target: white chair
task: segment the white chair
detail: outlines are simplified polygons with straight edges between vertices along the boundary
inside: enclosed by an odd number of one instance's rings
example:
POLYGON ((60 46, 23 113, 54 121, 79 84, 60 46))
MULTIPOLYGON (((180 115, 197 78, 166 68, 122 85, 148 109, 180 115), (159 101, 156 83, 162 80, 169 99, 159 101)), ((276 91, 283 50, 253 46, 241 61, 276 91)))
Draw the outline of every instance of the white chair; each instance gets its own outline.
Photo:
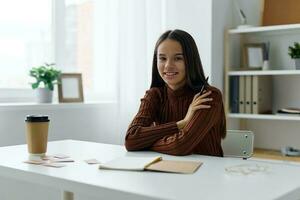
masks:
POLYGON ((227 130, 227 134, 225 139, 223 140, 222 141, 222 146, 224 154, 224 157, 240 157, 244 159, 250 158, 252 156, 253 152, 253 147, 254 135, 252 131, 242 130, 227 130))

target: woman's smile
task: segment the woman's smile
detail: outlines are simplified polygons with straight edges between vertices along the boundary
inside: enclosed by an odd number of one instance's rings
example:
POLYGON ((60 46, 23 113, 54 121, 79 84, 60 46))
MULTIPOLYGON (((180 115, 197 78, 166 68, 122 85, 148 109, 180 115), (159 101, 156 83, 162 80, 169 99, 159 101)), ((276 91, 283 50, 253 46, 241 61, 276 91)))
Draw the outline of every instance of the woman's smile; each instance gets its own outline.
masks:
POLYGON ((176 77, 176 75, 180 74, 177 72, 164 72, 163 75, 164 75, 166 79, 172 79, 176 77))

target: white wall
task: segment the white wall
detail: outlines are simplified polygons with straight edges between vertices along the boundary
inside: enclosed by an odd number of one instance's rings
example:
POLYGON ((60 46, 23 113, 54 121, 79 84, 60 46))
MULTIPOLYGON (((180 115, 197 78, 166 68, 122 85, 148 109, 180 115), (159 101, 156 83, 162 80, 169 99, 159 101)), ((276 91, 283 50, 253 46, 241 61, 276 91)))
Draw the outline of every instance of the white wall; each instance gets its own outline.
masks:
POLYGON ((110 143, 120 144, 121 138, 124 134, 121 134, 116 131, 115 120, 117 115, 116 110, 116 105, 112 103, 100 103, 98 104, 65 104, 59 105, 55 104, 51 105, 16 105, 0 106, 1 115, 0 116, 0 146, 20 144, 26 143, 25 138, 25 125, 24 120, 26 115, 33 114, 44 114, 49 115, 50 119, 49 138, 50 141, 64 139, 74 139, 110 143))
POLYGON ((214 0, 212 6, 212 21, 211 38, 212 36, 211 45, 211 78, 212 84, 218 88, 222 91, 224 91, 223 85, 224 81, 224 31, 232 27, 232 18, 233 20, 232 12, 233 12, 231 0, 221 0, 223 1, 214 0))
MULTIPOLYGON (((246 0, 236 0, 239 4, 240 7, 244 12, 246 16, 247 20, 247 24, 255 26, 257 26, 261 25, 263 10, 263 6, 264 0, 250 0, 252 1, 246 0)), ((233 22, 235 25, 239 25, 240 23, 241 22, 237 12, 235 9, 235 7, 233 7, 233 13, 234 17, 233 22)))
POLYGON ((180 0, 165 0, 165 22, 164 26, 168 29, 181 29, 186 31, 190 33, 193 37, 198 47, 202 63, 206 76, 211 76, 211 62, 212 54, 211 56, 212 48, 211 42, 212 40, 212 36, 211 32, 212 28, 212 0, 188 0, 184 1, 180 0))

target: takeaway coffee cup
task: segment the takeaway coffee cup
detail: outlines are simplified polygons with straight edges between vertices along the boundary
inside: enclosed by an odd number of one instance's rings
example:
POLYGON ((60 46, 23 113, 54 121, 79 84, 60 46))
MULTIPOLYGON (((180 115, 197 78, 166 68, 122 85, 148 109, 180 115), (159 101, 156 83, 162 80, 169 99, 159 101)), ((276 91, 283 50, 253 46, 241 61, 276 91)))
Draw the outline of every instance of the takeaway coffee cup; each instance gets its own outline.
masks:
POLYGON ((49 124, 49 120, 48 116, 44 115, 28 115, 25 120, 26 128, 26 139, 28 148, 28 152, 31 154, 38 155, 42 155, 46 153, 47 147, 48 132, 49 124))

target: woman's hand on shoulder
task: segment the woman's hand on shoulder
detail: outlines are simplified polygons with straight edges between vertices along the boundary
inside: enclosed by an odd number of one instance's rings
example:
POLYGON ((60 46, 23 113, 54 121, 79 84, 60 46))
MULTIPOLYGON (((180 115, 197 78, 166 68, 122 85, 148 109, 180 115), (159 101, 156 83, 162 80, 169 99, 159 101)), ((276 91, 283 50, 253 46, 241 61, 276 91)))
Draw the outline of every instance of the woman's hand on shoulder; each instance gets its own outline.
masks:
POLYGON ((183 127, 190 121, 197 110, 202 109, 207 109, 211 108, 211 105, 208 105, 208 102, 210 102, 214 99, 210 97, 212 91, 204 91, 204 93, 202 94, 198 93, 194 96, 193 100, 188 109, 188 110, 184 119, 177 122, 177 125, 179 129, 185 128, 183 127))

